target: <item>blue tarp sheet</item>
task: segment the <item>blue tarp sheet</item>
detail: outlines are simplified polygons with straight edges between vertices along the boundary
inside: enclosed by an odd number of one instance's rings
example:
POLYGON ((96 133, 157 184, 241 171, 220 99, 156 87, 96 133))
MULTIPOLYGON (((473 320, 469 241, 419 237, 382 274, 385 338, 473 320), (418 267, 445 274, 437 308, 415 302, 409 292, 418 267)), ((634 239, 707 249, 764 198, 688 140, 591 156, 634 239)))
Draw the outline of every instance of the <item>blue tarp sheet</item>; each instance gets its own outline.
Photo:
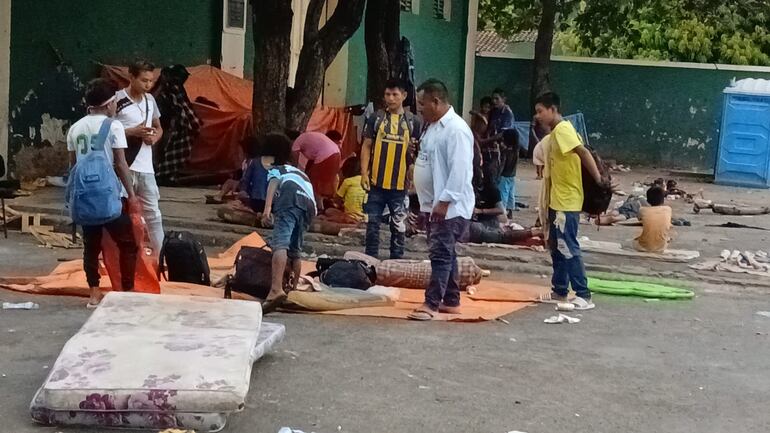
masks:
MULTIPOLYGON (((577 113, 563 117, 569 121, 570 121, 581 136, 585 145, 590 145, 585 121, 583 113, 577 113)), ((524 150, 528 150, 530 129, 530 121, 518 121, 514 123, 514 127, 517 131, 519 140, 518 140, 520 147, 524 150)))

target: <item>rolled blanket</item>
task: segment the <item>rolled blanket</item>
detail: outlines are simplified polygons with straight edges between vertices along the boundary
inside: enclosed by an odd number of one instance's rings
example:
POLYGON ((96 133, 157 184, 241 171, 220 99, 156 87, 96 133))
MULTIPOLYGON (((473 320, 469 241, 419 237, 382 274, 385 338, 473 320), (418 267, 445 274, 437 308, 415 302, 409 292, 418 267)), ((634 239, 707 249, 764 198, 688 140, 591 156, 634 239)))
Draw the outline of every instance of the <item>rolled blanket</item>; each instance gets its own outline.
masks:
MULTIPOLYGON (((377 267, 377 284, 383 286, 418 289, 426 289, 430 281, 431 271, 431 265, 429 261, 409 260, 384 260, 377 267)), ((481 280, 482 276, 482 272, 481 268, 477 266, 472 258, 468 257, 460 257, 458 260, 458 271, 461 290, 471 285, 478 284, 481 280)))

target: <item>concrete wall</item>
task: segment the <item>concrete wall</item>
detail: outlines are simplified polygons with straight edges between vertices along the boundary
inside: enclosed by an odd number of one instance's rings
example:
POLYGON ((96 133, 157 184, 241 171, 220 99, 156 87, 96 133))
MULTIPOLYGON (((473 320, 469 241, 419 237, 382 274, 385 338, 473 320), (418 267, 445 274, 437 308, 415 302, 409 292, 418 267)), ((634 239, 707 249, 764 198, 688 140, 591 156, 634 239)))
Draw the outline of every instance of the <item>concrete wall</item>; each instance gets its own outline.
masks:
MULTIPOLYGON (((405 12, 401 14, 401 33, 410 40, 415 58, 415 79, 417 85, 429 78, 438 78, 445 82, 450 91, 453 104, 458 111, 462 110, 464 69, 467 28, 468 0, 452 0, 450 21, 433 18, 433 2, 429 0, 422 0, 417 14, 405 12)), ((367 72, 363 24, 360 30, 352 37, 349 43, 347 105, 366 103, 366 80, 367 72)))
MULTIPOLYGON (((734 77, 741 78, 749 77, 770 79, 770 68, 749 68, 723 65, 661 64, 627 61, 611 61, 595 59, 557 59, 552 64, 552 88, 561 95, 565 113, 584 112, 591 143, 607 158, 613 158, 626 163, 652 165, 686 169, 709 170, 714 168, 719 135, 722 103, 722 91, 734 77)), ((529 85, 531 78, 531 61, 526 59, 477 57, 474 90, 475 102, 496 87, 503 87, 509 94, 509 102, 518 120, 529 119, 529 85)))
POLYGON ((16 0, 12 5, 11 58, 11 105, 15 105, 39 81, 56 66, 57 60, 51 45, 60 52, 65 62, 72 65, 76 73, 86 80, 94 76, 97 69, 93 61, 116 64, 125 63, 137 57, 143 57, 162 65, 177 63, 189 65, 219 62, 222 15, 222 0, 166 0, 162 1, 138 0, 127 2, 112 0, 33 0, 16 0))

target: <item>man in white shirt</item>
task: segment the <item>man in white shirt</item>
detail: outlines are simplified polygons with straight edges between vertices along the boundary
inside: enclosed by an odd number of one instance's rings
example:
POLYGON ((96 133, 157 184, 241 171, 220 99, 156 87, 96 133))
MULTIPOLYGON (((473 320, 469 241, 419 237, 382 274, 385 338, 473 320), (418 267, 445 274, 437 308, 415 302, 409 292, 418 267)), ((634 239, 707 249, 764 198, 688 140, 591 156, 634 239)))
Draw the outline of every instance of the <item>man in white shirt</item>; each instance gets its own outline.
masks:
MULTIPOLYGON (((83 263, 90 291, 89 307, 95 307, 100 301, 102 296, 100 292, 99 256, 102 250, 101 243, 103 231, 106 229, 119 248, 119 256, 122 290, 127 291, 133 290, 137 251, 138 249, 133 235, 132 224, 125 205, 121 217, 102 225, 82 227, 84 244, 83 263)), ((100 128, 106 119, 115 115, 116 108, 115 87, 106 79, 95 79, 88 84, 85 98, 88 105, 88 114, 70 127, 67 136, 67 143, 70 159, 70 165, 73 166, 90 152, 98 139, 100 128)), ((110 131, 104 143, 104 151, 109 162, 113 163, 117 175, 123 187, 122 196, 127 199, 130 207, 135 199, 131 176, 124 152, 127 146, 124 128, 120 122, 113 121, 110 126, 110 131)))
POLYGON ((160 112, 154 98, 149 92, 152 88, 155 80, 154 65, 145 61, 138 61, 129 66, 130 83, 128 87, 117 92, 117 119, 123 124, 128 143, 126 158, 130 167, 135 191, 138 199, 142 206, 143 216, 148 228, 151 246, 155 255, 159 254, 164 238, 161 212, 159 206, 159 191, 155 178, 153 163, 153 146, 160 141, 163 133, 160 122, 160 112))
POLYGON ((417 90, 418 109, 428 125, 421 138, 419 154, 415 166, 414 179, 422 212, 430 212, 429 239, 430 246, 429 253, 432 271, 429 285, 426 291, 424 304, 409 315, 409 319, 425 321, 430 320, 439 312, 457 315, 460 311, 460 292, 455 245, 466 230, 473 213, 475 199, 472 182, 473 166, 472 167, 474 137, 469 127, 448 103, 448 90, 442 82, 432 79, 422 84, 417 90))

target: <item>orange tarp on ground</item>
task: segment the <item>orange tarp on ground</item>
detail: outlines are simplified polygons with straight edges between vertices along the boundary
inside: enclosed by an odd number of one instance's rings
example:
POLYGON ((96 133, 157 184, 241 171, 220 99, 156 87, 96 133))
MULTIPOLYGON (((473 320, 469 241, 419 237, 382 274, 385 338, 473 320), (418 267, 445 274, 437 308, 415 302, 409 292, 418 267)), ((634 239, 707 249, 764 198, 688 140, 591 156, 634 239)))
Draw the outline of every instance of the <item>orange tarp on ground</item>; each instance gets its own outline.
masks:
MULTIPOLYGON (((190 75, 184 86, 192 103, 193 109, 203 123, 199 136, 193 146, 191 157, 185 172, 204 173, 230 172, 240 168, 243 157, 240 142, 252 132, 252 103, 253 81, 241 79, 209 65, 202 65, 187 68, 190 75), (214 107, 194 101, 199 97, 203 97, 215 103, 219 106, 214 107)), ((342 159, 357 150, 357 140, 352 115, 343 108, 317 106, 305 130, 323 132, 333 129, 343 133, 342 159)), ((128 72, 126 67, 104 65, 102 72, 103 77, 113 80, 123 87, 128 85, 128 72)))
MULTIPOLYGON (((504 282, 484 279, 477 287, 477 291, 474 295, 462 294, 462 314, 457 315, 439 314, 435 320, 469 322, 493 320, 521 309, 532 304, 540 294, 548 293, 550 289, 545 286, 504 282)), ((35 294, 77 296, 88 296, 89 292, 82 266, 82 260, 75 260, 61 264, 47 276, 35 277, 0 277, 0 288, 35 294)), ((394 306, 359 308, 335 311, 309 313, 316 314, 355 316, 367 316, 403 319, 424 301, 424 290, 401 289, 399 299, 394 306)), ((212 274, 212 281, 231 271, 238 252, 242 246, 261 247, 265 245, 264 240, 255 232, 238 241, 227 250, 216 257, 208 258, 212 274)), ((184 283, 161 281, 160 286, 161 294, 184 294, 197 296, 222 297, 224 291, 220 288, 184 283)), ((315 270, 315 263, 303 262, 303 274, 315 270)), ((110 290, 109 278, 102 278, 102 289, 110 290)), ((241 299, 254 299, 246 295, 233 292, 234 297, 241 299)))

